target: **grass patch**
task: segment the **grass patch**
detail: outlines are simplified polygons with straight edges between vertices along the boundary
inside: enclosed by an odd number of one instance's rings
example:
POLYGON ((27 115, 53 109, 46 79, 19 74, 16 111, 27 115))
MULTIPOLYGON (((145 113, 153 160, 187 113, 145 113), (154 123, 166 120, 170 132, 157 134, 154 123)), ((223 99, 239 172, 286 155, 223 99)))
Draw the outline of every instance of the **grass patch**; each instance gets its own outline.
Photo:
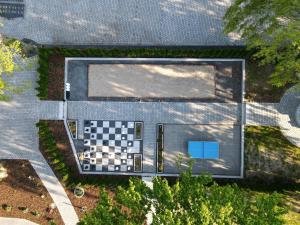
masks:
POLYGON ((247 176, 253 176, 265 174, 269 177, 281 177, 285 179, 289 178, 296 181, 300 181, 300 149, 289 142, 282 134, 278 127, 249 126, 247 126, 245 130, 245 165, 247 176))
POLYGON ((236 181, 239 185, 247 189, 250 194, 257 194, 264 192, 270 193, 276 191, 280 193, 284 201, 285 206, 287 207, 289 211, 284 217, 286 224, 291 224, 293 225, 300 224, 300 148, 293 145, 284 137, 278 127, 248 126, 245 129, 245 167, 246 179, 241 181, 236 181))
POLYGON ((229 48, 205 48, 201 49, 183 48, 111 48, 91 48, 85 49, 63 48, 39 48, 38 52, 39 56, 39 66, 38 71, 39 75, 37 91, 40 99, 56 100, 52 97, 60 99, 62 95, 61 92, 53 91, 58 87, 63 88, 63 83, 56 80, 54 71, 59 70, 58 80, 63 81, 59 78, 63 70, 61 69, 61 61, 54 60, 53 64, 52 63, 51 59, 60 59, 66 57, 130 57, 134 58, 138 57, 155 58, 159 57, 162 58, 248 58, 254 53, 241 47, 233 47, 229 48), (52 75, 54 75, 54 82, 59 85, 54 86, 50 86, 51 84, 52 75), (58 64, 58 69, 52 66, 58 64))

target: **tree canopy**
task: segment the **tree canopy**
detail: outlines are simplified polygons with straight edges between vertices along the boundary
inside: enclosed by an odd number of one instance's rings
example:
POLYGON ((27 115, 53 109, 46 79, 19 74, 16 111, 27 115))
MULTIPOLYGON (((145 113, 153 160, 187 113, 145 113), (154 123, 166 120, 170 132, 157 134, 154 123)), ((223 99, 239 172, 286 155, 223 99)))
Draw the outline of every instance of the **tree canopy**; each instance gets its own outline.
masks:
POLYGON ((235 0, 224 16, 225 26, 225 33, 235 32, 241 35, 242 39, 249 48, 258 50, 254 57, 255 57, 261 60, 261 64, 275 64, 275 70, 271 77, 271 83, 277 86, 283 86, 287 84, 299 82, 300 74, 300 0, 235 0))
POLYGON ((165 178, 155 177, 153 180, 153 189, 148 188, 140 179, 132 178, 130 181, 129 187, 125 188, 120 187, 114 197, 110 197, 105 190, 101 190, 99 203, 95 209, 84 217, 80 222, 81 225, 122 224, 130 225, 145 224, 147 214, 151 209, 154 211, 152 224, 156 225, 167 224, 178 224, 197 225, 202 224, 207 225, 220 224, 271 225, 278 225, 283 224, 281 216, 285 211, 279 206, 280 202, 280 198, 276 193, 271 195, 267 194, 262 194, 256 197, 250 196, 236 185, 229 185, 221 186, 214 182, 210 176, 192 176, 191 171, 181 173, 180 177, 172 186, 165 178))
POLYGON ((5 90, 7 90, 7 83, 3 78, 4 75, 9 76, 13 74, 13 73, 17 68, 17 66, 15 62, 16 56, 20 55, 21 53, 21 42, 16 40, 4 41, 2 37, 0 40, 0 97, 4 95, 5 90))

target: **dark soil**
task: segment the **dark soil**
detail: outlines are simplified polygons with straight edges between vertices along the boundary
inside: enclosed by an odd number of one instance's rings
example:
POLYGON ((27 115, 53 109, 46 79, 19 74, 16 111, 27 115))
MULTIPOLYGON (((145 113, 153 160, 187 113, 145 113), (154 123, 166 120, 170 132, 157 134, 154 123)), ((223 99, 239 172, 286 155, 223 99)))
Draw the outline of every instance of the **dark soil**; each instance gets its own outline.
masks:
POLYGON ((48 77, 49 81, 48 86, 48 100, 63 100, 64 98, 64 74, 65 62, 65 58, 62 56, 50 56, 49 59, 49 66, 48 77))
POLYGON ((13 217, 26 219, 34 222, 40 224, 49 224, 52 220, 56 225, 63 224, 62 219, 57 209, 54 209, 51 213, 49 208, 51 203, 54 203, 51 197, 34 170, 29 162, 25 160, 0 160, 0 163, 6 168, 8 173, 8 177, 0 181, 1 198, 0 199, 0 217, 13 217), (12 206, 12 210, 10 212, 4 209, 5 205, 12 206), (35 211, 40 214, 39 216, 33 215, 35 211), (26 207, 29 210, 25 210, 26 207))

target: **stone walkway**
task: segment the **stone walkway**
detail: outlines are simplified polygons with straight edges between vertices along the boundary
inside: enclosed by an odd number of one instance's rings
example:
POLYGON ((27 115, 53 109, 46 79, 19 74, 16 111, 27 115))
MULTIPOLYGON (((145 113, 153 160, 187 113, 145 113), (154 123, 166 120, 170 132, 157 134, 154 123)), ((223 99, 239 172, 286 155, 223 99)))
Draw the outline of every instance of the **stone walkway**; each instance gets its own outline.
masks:
POLYGON ((60 213, 65 224, 70 225, 75 225, 78 221, 78 217, 66 193, 39 150, 38 130, 35 125, 40 119, 50 120, 52 119, 59 120, 63 119, 63 102, 55 102, 41 101, 37 99, 35 90, 37 74, 36 73, 36 66, 30 71, 16 72, 11 82, 16 83, 26 81, 31 83, 31 87, 22 94, 16 96, 9 102, 0 102, 0 153, 0 159, 24 159, 29 160, 40 178, 42 182, 49 192, 60 213))
POLYGON ((300 113, 300 87, 291 87, 284 95, 279 103, 246 103, 246 124, 249 125, 275 126, 279 126, 283 134, 290 142, 299 147, 300 147, 300 125, 299 121, 300 113))
POLYGON ((196 45, 200 46, 209 45, 225 46, 239 44, 234 36, 226 37, 223 33, 223 23, 222 18, 231 1, 227 0, 216 0, 212 1, 206 0, 186 0, 182 1, 164 0, 83 0, 78 0, 74 1, 68 0, 48 0, 26 0, 25 5, 24 18, 18 18, 9 20, 3 19, 4 26, 0 26, 0 33, 19 39, 30 39, 41 44, 60 45, 58 44, 79 45, 133 45, 137 46, 144 45, 175 45, 179 46, 190 45, 196 45))
POLYGON ((3 225, 38 225, 38 224, 24 219, 14 218, 0 217, 0 224, 3 225))

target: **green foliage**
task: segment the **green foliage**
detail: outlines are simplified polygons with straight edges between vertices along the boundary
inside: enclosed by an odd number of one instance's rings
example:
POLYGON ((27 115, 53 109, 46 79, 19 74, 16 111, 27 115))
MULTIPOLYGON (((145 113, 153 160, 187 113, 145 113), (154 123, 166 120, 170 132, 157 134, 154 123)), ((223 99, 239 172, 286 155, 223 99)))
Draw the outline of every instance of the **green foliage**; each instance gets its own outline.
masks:
POLYGON ((235 184, 233 185, 220 186, 212 180, 211 176, 192 176, 191 170, 183 172, 174 185, 170 185, 166 179, 159 177, 153 178, 153 190, 149 189, 141 180, 135 179, 131 179, 129 189, 120 188, 114 198, 110 198, 104 189, 101 193, 101 198, 96 209, 91 213, 86 215, 79 224, 87 224, 91 225, 96 224, 145 224, 147 212, 151 211, 151 204, 155 211, 152 224, 156 225, 167 224, 181 224, 196 225, 201 224, 208 225, 219 224, 272 225, 278 225, 283 224, 281 217, 285 212, 279 205, 281 201, 278 194, 262 194, 257 197, 249 196, 235 184))
POLYGON ((224 18, 225 22, 225 33, 235 32, 239 33, 250 49, 256 49, 258 50, 254 56, 255 58, 260 59, 262 65, 275 64, 275 70, 272 75, 270 81, 274 85, 280 87, 290 83, 294 83, 299 82, 300 70, 300 19, 299 15, 300 7, 300 1, 294 0, 236 0, 227 11, 224 18))
POLYGON ((155 57, 168 58, 184 57, 207 58, 246 58, 253 54, 253 51, 248 51, 244 48, 236 47, 230 48, 207 48, 199 49, 185 48, 187 49, 177 48, 168 49, 164 48, 118 48, 120 49, 112 48, 113 49, 105 48, 92 48, 84 49, 62 48, 39 48, 39 66, 38 71, 39 75, 37 91, 38 91, 38 97, 41 99, 47 99, 48 95, 48 71, 49 67, 48 62, 49 57, 57 55, 68 57, 133 57, 131 58, 140 57, 147 57, 151 58, 155 57))
POLYGON ((0 100, 9 100, 5 96, 5 92, 7 88, 7 83, 3 78, 4 73, 7 76, 11 76, 16 69, 18 69, 18 67, 15 62, 16 56, 20 56, 21 52, 21 44, 20 42, 16 40, 10 41, 6 41, 6 42, 2 40, 4 38, 1 38, 0 43, 0 100))

